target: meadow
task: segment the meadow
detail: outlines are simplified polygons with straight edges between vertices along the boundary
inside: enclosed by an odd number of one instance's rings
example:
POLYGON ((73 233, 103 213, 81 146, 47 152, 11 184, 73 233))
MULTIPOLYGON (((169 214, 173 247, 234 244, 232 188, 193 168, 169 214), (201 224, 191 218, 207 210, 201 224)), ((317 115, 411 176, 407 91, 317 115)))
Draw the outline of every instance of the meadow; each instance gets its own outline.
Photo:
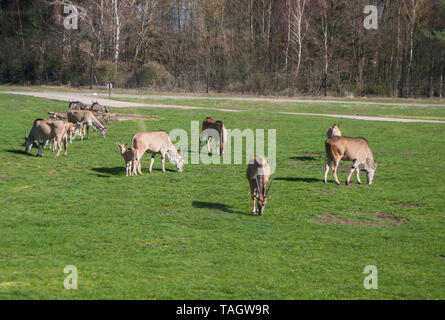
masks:
MULTIPOLYGON (((30 156, 24 153, 24 131, 31 129, 34 119, 47 117, 47 111, 66 111, 69 103, 0 93, 0 299, 445 299, 445 203, 444 124, 375 122, 341 119, 342 135, 367 137, 378 166, 373 185, 358 185, 353 177, 350 187, 344 184, 351 163, 342 162, 338 175, 343 185, 336 186, 330 173, 328 185, 322 182, 324 167, 324 143, 327 128, 336 120, 330 118, 277 114, 275 104, 207 101, 155 101, 161 103, 241 109, 238 113, 216 111, 145 108, 111 108, 112 112, 150 115, 154 118, 110 123, 104 140, 98 132, 91 133, 88 141, 75 140, 69 147, 67 157, 57 157, 46 149, 42 158, 34 157, 38 149, 32 148, 30 156), (250 212, 249 186, 245 174, 246 164, 188 164, 180 174, 170 162, 166 164, 167 172, 162 174, 160 156, 156 158, 152 174, 148 174, 149 156, 142 158, 143 177, 125 177, 125 166, 115 142, 131 144, 131 136, 139 131, 184 129, 190 133, 191 120, 201 121, 207 116, 223 120, 229 129, 276 129, 277 146, 275 179, 264 216, 253 216, 250 212), (63 286, 65 265, 76 265, 79 277, 77 290, 66 290, 63 286), (363 268, 374 264, 378 270, 378 290, 365 290, 363 268)), ((383 106, 375 106, 372 115, 437 118, 445 118, 445 113, 438 107, 409 107, 410 112, 383 106)), ((282 108, 317 111, 327 107, 331 112, 342 113, 343 106, 294 105, 282 108)), ((353 106, 357 113, 370 113, 366 106, 353 106)))

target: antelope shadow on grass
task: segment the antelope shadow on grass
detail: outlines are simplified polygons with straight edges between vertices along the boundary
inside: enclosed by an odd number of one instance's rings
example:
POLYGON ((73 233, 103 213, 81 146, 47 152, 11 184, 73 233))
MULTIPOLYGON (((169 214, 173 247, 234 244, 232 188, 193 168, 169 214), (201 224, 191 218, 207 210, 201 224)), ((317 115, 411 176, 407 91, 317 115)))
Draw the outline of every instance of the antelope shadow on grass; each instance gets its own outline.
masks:
POLYGON ((323 157, 324 156, 293 156, 291 157, 288 158, 292 160, 305 161, 316 161, 323 157))
POLYGON ((9 153, 20 154, 28 156, 35 156, 35 152, 33 155, 33 152, 27 153, 23 150, 17 150, 7 149, 9 150, 4 150, 4 151, 9 153))
MULTIPOLYGON (((124 166, 119 166, 117 167, 98 167, 90 169, 92 170, 101 174, 98 174, 99 177, 110 177, 102 174, 115 175, 121 175, 125 176, 126 172, 126 167, 124 166)), ((143 175, 146 174, 150 174, 146 168, 145 170, 141 167, 143 175)), ((152 172, 158 171, 162 171, 162 169, 160 168, 154 168, 153 167, 152 172)), ((166 171, 171 172, 177 172, 174 170, 166 168, 166 171)))
POLYGON ((192 202, 192 206, 196 208, 213 210, 222 211, 226 213, 239 214, 248 214, 248 211, 244 212, 238 211, 233 210, 232 207, 222 203, 211 202, 193 201, 192 202))
POLYGON ((323 182, 323 180, 322 179, 312 178, 291 177, 290 177, 279 177, 275 178, 276 181, 280 181, 297 182, 305 182, 309 183, 318 182, 323 182))

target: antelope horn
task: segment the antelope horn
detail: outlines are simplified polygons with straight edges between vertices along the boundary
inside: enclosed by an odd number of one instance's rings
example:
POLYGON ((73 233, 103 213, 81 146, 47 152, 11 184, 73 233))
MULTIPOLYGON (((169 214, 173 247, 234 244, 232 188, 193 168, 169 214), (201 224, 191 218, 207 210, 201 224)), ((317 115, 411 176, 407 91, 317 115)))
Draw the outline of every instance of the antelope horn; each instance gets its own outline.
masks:
POLYGON ((256 182, 257 186, 257 191, 259 195, 261 192, 259 185, 259 177, 257 174, 256 182))
POLYGON ((266 195, 268 195, 271 188, 272 184, 274 180, 274 178, 272 178, 272 179, 267 190, 266 195))

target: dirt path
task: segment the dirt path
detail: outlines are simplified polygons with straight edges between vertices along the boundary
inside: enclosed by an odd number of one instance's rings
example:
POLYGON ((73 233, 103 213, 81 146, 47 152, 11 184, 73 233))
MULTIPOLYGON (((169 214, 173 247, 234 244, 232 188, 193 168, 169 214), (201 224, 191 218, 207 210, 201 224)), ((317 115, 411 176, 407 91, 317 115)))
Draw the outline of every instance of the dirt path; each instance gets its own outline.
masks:
MULTIPOLYGON (((121 108, 138 107, 164 108, 169 109, 181 109, 210 110, 226 112, 242 112, 242 110, 226 109, 198 107, 175 105, 151 104, 112 100, 84 93, 74 93, 68 92, 64 93, 56 92, 23 92, 18 91, 14 92, 3 92, 10 94, 26 95, 49 99, 65 101, 76 100, 87 104, 91 104, 93 100, 98 102, 103 105, 121 108)), ((410 119, 406 118, 398 118, 367 116, 348 115, 328 114, 302 113, 279 112, 279 114, 294 115, 331 117, 370 121, 379 121, 396 122, 411 123, 415 122, 419 123, 445 123, 445 121, 437 120, 410 119)), ((314 103, 343 103, 366 104, 377 104, 382 105, 382 103, 333 101, 311 100, 268 99, 254 98, 225 98, 223 99, 257 101, 276 101, 291 102, 314 103)), ((383 105, 406 106, 418 106, 422 107, 429 106, 445 106, 445 105, 406 104, 393 104, 383 103, 383 105)), ((152 96, 160 99, 168 97, 170 99, 184 99, 184 97, 178 96, 152 96)), ((187 97, 189 99, 222 99, 220 98, 187 97)), ((133 95, 112 95, 115 97, 130 97, 133 95)), ((145 97, 136 95, 133 97, 145 97)))
POLYGON ((427 123, 445 123, 445 121, 437 120, 410 119, 406 118, 399 118, 381 117, 369 116, 347 115, 324 114, 302 113, 280 112, 278 113, 282 114, 293 115, 317 116, 331 117, 338 118, 342 118, 358 120, 375 121, 397 122, 410 123, 414 123, 418 122, 427 123))
MULTIPOLYGON (((99 96, 94 96, 90 94, 82 93, 60 92, 25 92, 15 91, 13 92, 4 92, 2 93, 12 94, 25 95, 49 99, 56 100, 67 101, 79 101, 86 104, 90 104, 94 101, 107 106, 120 108, 141 107, 163 108, 178 109, 184 109, 211 110, 227 112, 239 112, 242 110, 223 109, 213 108, 195 107, 189 106, 171 105, 155 104, 135 103, 137 102, 120 101, 103 98, 99 98, 99 96)), ((118 96, 112 95, 116 97, 118 96)))
MULTIPOLYGON (((351 101, 338 99, 334 100, 322 99, 305 99, 283 98, 264 98, 242 97, 208 97, 192 96, 170 95, 146 95, 124 94, 113 94, 114 97, 119 98, 137 98, 142 99, 146 98, 151 99, 195 100, 220 100, 243 101, 249 101, 256 102, 254 101, 282 103, 288 102, 318 104, 346 104, 369 105, 401 106, 426 107, 445 107, 445 104, 433 104, 411 103, 398 103, 355 101, 351 101)), ((107 96, 104 94, 99 94, 99 96, 107 96)))

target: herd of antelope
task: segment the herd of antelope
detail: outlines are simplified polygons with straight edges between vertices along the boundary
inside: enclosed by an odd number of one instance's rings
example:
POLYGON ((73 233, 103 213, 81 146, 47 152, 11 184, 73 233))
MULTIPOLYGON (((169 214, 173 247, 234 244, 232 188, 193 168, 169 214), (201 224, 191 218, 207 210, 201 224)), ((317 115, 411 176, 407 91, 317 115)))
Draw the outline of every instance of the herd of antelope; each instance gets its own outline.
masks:
MULTIPOLYGON (((89 140, 89 127, 100 131, 102 137, 106 138, 106 127, 96 118, 95 113, 109 113, 108 108, 95 102, 91 107, 77 101, 69 102, 69 108, 66 119, 53 112, 48 120, 36 119, 28 136, 25 131, 25 152, 29 153, 35 141, 39 142, 37 156, 43 157, 43 150, 48 143, 52 146, 52 151, 57 150, 57 157, 64 147, 64 157, 67 153, 68 141, 72 144, 72 139, 79 135, 83 141, 85 130, 89 140)), ((368 184, 372 184, 377 165, 374 161, 372 152, 366 139, 359 137, 343 137, 338 125, 334 125, 328 129, 325 143, 326 155, 326 164, 323 183, 327 183, 328 171, 332 169, 335 182, 340 185, 337 174, 340 160, 348 160, 353 162, 350 172, 345 183, 349 185, 352 174, 356 171, 357 181, 361 185, 359 165, 363 165, 366 172, 368 184)), ((166 131, 160 131, 151 132, 138 132, 132 136, 132 148, 127 148, 127 144, 116 143, 126 164, 126 176, 142 175, 141 164, 141 158, 146 153, 151 153, 149 172, 151 173, 156 154, 160 154, 162 163, 162 171, 165 172, 165 156, 170 161, 175 163, 178 172, 183 172, 185 160, 182 152, 175 147, 166 131)), ((273 177, 267 187, 271 173, 270 166, 264 157, 256 155, 248 162, 246 177, 250 185, 251 203, 251 213, 263 215, 272 184, 273 177)), ((201 150, 201 141, 206 141, 209 154, 210 150, 210 142, 212 138, 216 141, 218 155, 224 155, 224 147, 228 137, 226 128, 221 120, 215 120, 208 116, 203 122, 202 127, 199 148, 201 150), (209 129, 215 130, 216 135, 209 135, 209 129)))

